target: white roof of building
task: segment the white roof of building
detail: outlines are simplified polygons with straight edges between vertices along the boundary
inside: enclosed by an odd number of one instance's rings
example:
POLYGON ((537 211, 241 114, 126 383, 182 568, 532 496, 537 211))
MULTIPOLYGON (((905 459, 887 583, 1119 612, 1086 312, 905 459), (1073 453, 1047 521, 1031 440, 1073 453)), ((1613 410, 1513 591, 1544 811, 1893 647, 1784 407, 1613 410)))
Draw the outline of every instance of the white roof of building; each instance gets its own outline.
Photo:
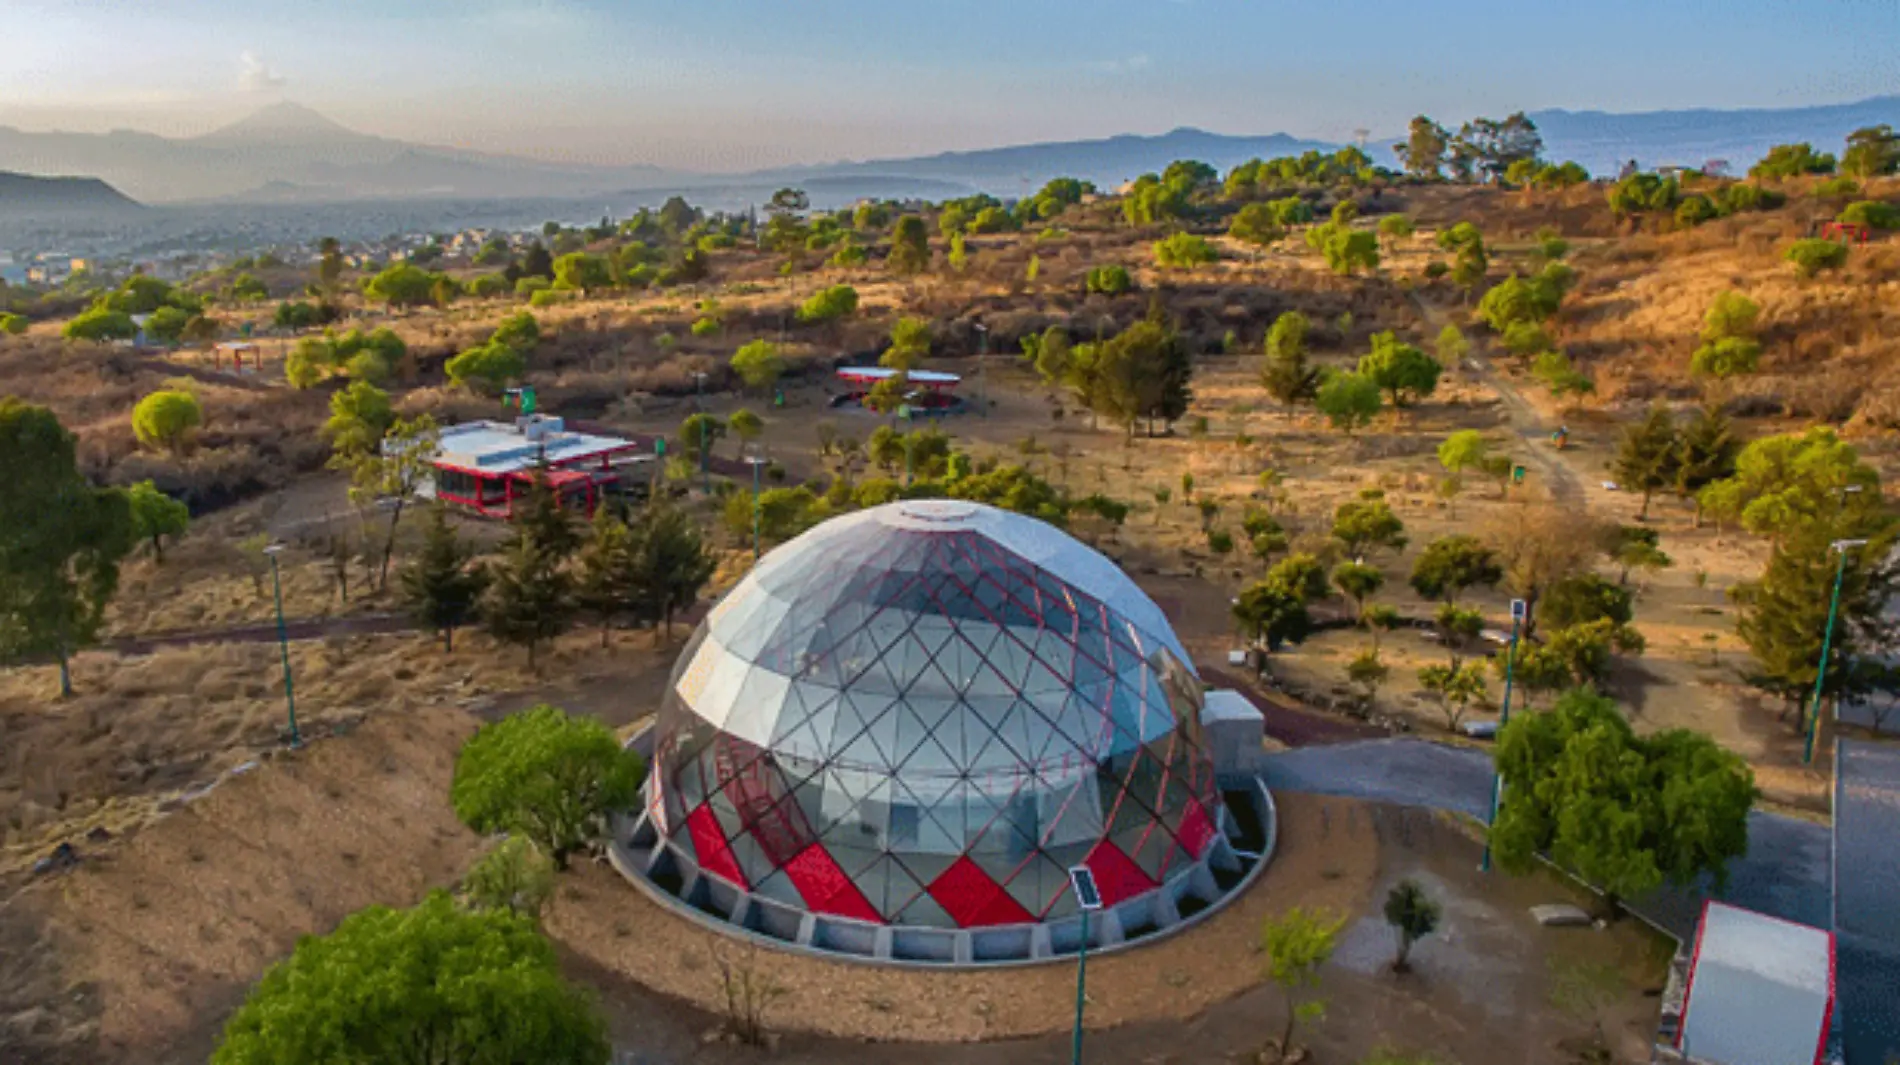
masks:
POLYGON ((518 423, 479 421, 459 424, 442 429, 435 463, 499 474, 517 472, 531 468, 540 463, 558 464, 633 446, 632 442, 624 438, 566 431, 560 418, 543 418, 537 423, 539 435, 536 439, 518 423))
POLYGON ((1696 940, 1678 1046, 1689 1060, 1714 1065, 1809 1065, 1827 1034, 1833 1000, 1834 964, 1833 937, 1829 932, 1712 901, 1706 906, 1696 940))
MULTIPOLYGON (((960 381, 960 376, 950 373, 922 370, 911 370, 905 375, 911 384, 954 384, 960 381)), ((874 379, 882 379, 895 376, 902 371, 890 368, 878 367, 844 367, 837 370, 838 376, 874 379)))
POLYGON ((1264 719, 1260 711, 1252 702, 1239 692, 1226 689, 1212 689, 1205 693, 1201 721, 1205 724, 1224 721, 1260 722, 1264 719))

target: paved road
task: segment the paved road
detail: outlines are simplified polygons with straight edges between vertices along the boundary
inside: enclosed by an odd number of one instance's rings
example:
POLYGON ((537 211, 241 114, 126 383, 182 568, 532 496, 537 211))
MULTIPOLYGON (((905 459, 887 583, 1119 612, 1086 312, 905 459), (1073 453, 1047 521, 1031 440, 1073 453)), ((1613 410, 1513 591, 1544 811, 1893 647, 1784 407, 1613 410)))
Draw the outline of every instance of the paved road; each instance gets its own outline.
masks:
POLYGON ((1841 1025, 1844 1047, 1851 1065, 1889 1060, 1889 1053, 1900 1057, 1900 845, 1900 748, 1855 740, 1842 740, 1837 746, 1835 803, 1838 865, 1843 871, 1835 899, 1841 1025))
MULTIPOLYGON (((1341 795, 1380 801, 1445 809, 1482 819, 1488 816, 1492 781, 1490 761, 1485 752, 1411 739, 1388 739, 1295 749, 1266 757, 1262 768, 1270 788, 1341 795)), ((1731 866, 1728 885, 1719 897, 1740 906, 1818 927, 1829 927, 1830 841, 1827 826, 1758 811, 1751 814, 1749 855, 1731 866)), ((1631 903, 1631 908, 1678 935, 1689 936, 1698 918, 1702 893, 1665 891, 1631 903)))

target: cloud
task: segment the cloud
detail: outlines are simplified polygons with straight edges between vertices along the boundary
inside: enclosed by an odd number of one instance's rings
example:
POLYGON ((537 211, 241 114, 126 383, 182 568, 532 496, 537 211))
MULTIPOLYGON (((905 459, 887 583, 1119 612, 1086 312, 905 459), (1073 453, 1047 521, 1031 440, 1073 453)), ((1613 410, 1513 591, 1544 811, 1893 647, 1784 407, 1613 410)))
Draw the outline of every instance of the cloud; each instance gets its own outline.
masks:
POLYGON ((240 54, 240 86, 244 91, 254 93, 271 91, 283 88, 287 80, 255 53, 247 50, 240 54))
POLYGON ((1152 64, 1151 58, 1146 54, 1136 54, 1127 57, 1094 62, 1087 65, 1089 68, 1102 73, 1119 75, 1133 73, 1148 69, 1152 64))

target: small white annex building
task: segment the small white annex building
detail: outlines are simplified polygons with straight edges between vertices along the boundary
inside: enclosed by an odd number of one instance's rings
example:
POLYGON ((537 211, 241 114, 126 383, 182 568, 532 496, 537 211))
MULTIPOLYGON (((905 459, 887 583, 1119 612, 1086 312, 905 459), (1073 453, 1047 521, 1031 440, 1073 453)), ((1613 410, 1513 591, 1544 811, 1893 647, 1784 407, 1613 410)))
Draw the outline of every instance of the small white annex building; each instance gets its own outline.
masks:
POLYGON ((1713 1065, 1814 1065, 1822 1060, 1834 1011, 1835 991, 1834 936, 1829 932, 1710 900, 1705 906, 1693 947, 1677 1044, 1683 1061, 1713 1065))

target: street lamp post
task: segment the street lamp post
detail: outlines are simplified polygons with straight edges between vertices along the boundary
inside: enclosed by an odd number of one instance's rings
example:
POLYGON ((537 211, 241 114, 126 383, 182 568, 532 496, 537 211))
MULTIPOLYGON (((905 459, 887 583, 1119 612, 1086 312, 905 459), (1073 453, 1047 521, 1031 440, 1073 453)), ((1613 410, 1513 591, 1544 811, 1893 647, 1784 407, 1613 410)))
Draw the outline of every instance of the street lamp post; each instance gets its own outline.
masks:
POLYGON ((974 327, 979 337, 978 392, 979 411, 982 417, 987 417, 988 411, 986 366, 987 362, 987 326, 979 322, 974 327))
MULTIPOLYGON (((710 495, 709 452, 708 445, 709 421, 703 417, 700 422, 699 444, 700 462, 702 473, 702 491, 710 495)), ((704 416, 703 397, 703 384, 707 374, 703 372, 695 372, 695 412, 704 416)))
POLYGON ((1833 541, 1829 548, 1839 554, 1823 641, 1805 739, 1803 763, 1808 765, 1812 762, 1821 711, 1823 692, 1836 616, 1844 578, 1845 563, 1849 549, 1866 545, 1864 538, 1833 541))
POLYGON ((1086 864, 1070 867, 1068 872, 1081 916, 1077 974, 1075 1015, 1072 1036, 1071 1065, 1080 1065, 1083 1037, 1083 1024, 1086 999, 1086 959, 1090 936, 1090 913, 1102 909, 1102 899, 1092 871, 1086 864))
POLYGON ((756 566, 761 554, 761 469, 766 462, 764 457, 757 455, 750 455, 746 460, 753 470, 753 559, 756 566))
MULTIPOLYGON (((1521 599, 1513 599, 1511 605, 1512 628, 1507 651, 1507 662, 1504 691, 1500 709, 1499 732, 1508 722, 1514 674, 1515 654, 1519 640, 1521 625, 1527 617, 1527 602, 1521 599)), ((1480 872, 1489 872, 1492 862, 1492 853, 1489 829, 1497 819, 1501 805, 1502 783, 1501 772, 1494 769, 1494 778, 1489 819, 1487 823, 1487 834, 1481 860, 1480 872)))
POLYGON ((276 617, 277 632, 279 640, 284 692, 286 701, 288 729, 288 743, 293 749, 301 747, 301 738, 296 718, 292 673, 288 652, 287 629, 284 615, 278 555, 283 551, 283 545, 279 543, 266 546, 263 551, 269 557, 272 571, 276 617))

